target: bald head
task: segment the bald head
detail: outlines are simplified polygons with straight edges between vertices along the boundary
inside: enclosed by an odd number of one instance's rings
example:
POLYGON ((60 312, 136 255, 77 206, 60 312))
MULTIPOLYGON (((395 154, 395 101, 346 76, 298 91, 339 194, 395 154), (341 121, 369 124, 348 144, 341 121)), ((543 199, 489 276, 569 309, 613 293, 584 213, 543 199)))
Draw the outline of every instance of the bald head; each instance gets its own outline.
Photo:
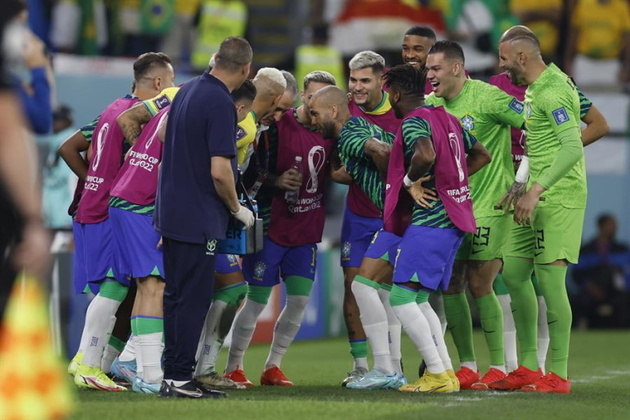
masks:
POLYGON ((335 86, 327 86, 320 89, 314 93, 311 99, 312 102, 316 101, 321 104, 326 106, 330 106, 334 105, 338 106, 343 105, 347 105, 348 101, 347 95, 344 91, 339 88, 335 86))
POLYGON ((526 26, 522 25, 515 25, 504 32, 499 41, 499 44, 506 42, 509 42, 520 46, 524 50, 529 50, 540 53, 540 43, 534 32, 526 26))
POLYGON ((506 72, 514 84, 519 85, 529 85, 546 67, 541 55, 539 39, 536 36, 528 27, 521 25, 516 25, 504 32, 499 42, 499 67, 506 72))
POLYGON ((313 94, 309 103, 309 108, 313 126, 321 133, 324 138, 333 139, 337 139, 341 130, 349 118, 350 114, 348 106, 348 98, 346 93, 342 90, 335 86, 327 86, 318 90, 313 94))

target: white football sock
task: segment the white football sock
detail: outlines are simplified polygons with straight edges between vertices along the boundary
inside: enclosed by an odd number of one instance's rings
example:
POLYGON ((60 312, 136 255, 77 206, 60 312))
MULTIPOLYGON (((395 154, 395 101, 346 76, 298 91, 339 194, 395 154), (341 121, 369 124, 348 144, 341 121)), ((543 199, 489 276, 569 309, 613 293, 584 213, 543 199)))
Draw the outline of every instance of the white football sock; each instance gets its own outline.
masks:
POLYGON ((549 330, 547 322, 547 306, 543 296, 538 296, 538 305, 539 309, 538 314, 538 347, 537 351, 538 359, 538 365, 544 374, 547 354, 550 341, 549 334, 549 330))
POLYGON ((353 281, 351 287, 360 311, 360 317, 363 328, 369 342, 374 361, 374 368, 389 376, 396 372, 392 364, 389 343, 387 315, 386 311, 379 297, 377 289, 357 281, 353 281))
POLYGON ((353 359, 353 370, 355 370, 359 368, 368 369, 368 362, 367 357, 359 357, 361 358, 357 358, 353 359))
POLYGON ((442 330, 442 327, 439 318, 429 303, 430 302, 425 302, 418 305, 421 311, 428 323, 432 337, 436 345, 437 350, 443 365, 445 369, 453 369, 451 359, 449 355, 442 330))
POLYGON ((89 304, 86 314, 83 334, 86 335, 87 341, 83 350, 84 355, 83 364, 93 367, 101 368, 101 361, 105 347, 113 329, 116 319, 115 314, 121 302, 97 295, 89 304))
POLYGON ((442 294, 435 293, 430 295, 429 302, 437 316, 441 325, 442 335, 445 335, 447 328, 447 323, 442 294))
POLYGON ((135 360, 136 358, 137 335, 132 335, 127 341, 123 350, 119 356, 119 361, 124 362, 135 360))
POLYGON ((280 367, 282 360, 300 328, 306 307, 309 301, 309 296, 289 295, 288 294, 285 307, 278 318, 275 325, 272 343, 268 357, 265 363, 265 370, 275 366, 280 367))
POLYGON ((163 338, 163 332, 155 332, 157 333, 143 334, 138 335, 139 351, 140 356, 138 359, 142 361, 142 375, 141 377, 145 382, 153 384, 162 382, 163 374, 161 363, 163 348, 162 342, 163 338))
POLYGON ((474 371, 474 372, 478 372, 478 368, 476 362, 477 361, 466 361, 460 363, 460 368, 465 367, 470 369, 474 371))
MULTIPOLYGON (((197 354, 197 363, 195 372, 195 376, 199 376, 205 374, 210 370, 214 370, 216 359, 211 357, 213 347, 219 336, 219 326, 222 314, 227 305, 227 303, 221 300, 213 300, 209 309, 201 336, 197 354)), ((218 354, 218 351, 214 351, 215 355, 218 354)))
POLYGON ((392 308, 399 319, 405 331, 415 345, 427 365, 427 370, 431 373, 435 374, 444 372, 445 368, 443 364, 432 335, 429 324, 416 302, 411 302, 406 304, 393 306, 392 308))
POLYGON ((401 356, 401 334, 402 328, 400 322, 391 307, 389 300, 390 292, 387 290, 382 288, 378 290, 379 297, 385 309, 388 323, 389 341, 390 354, 393 367, 397 374, 402 375, 401 356))
POLYGON ((254 332, 257 320, 264 309, 266 305, 250 300, 246 297, 244 306, 237 314, 234 320, 232 338, 226 370, 227 372, 231 372, 237 369, 243 369, 243 357, 245 352, 248 347, 254 332))
POLYGON ((101 370, 105 373, 110 373, 111 365, 113 361, 120 353, 117 349, 110 344, 106 344, 108 345, 105 347, 101 361, 101 370))
POLYGON ((511 299, 509 294, 504 294, 502 295, 496 295, 501 307, 503 313, 504 325, 503 339, 504 343, 505 363, 507 371, 510 372, 514 370, 518 367, 518 362, 516 338, 516 330, 514 320, 510 303, 511 299))

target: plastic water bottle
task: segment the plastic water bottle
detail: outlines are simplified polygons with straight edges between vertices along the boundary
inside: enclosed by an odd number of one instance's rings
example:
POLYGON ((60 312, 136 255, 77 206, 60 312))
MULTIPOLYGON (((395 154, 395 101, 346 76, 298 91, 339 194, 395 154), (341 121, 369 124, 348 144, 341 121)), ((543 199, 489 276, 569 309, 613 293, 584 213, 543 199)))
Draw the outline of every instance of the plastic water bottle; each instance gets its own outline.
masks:
MULTIPOLYGON (((285 201, 290 204, 296 204, 298 200, 299 196, 299 190, 287 190, 285 193, 285 201)), ((294 162, 291 168, 295 170, 301 174, 302 158, 301 156, 295 156, 294 162)))

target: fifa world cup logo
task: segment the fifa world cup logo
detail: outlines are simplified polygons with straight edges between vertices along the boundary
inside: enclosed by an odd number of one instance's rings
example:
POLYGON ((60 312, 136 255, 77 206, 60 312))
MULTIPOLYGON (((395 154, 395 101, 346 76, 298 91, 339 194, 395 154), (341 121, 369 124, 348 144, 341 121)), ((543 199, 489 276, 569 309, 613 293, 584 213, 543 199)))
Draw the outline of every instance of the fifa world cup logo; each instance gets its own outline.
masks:
POLYGON ((318 188, 318 175, 325 163, 326 158, 325 153, 325 149, 321 146, 315 146, 308 152, 308 159, 309 179, 306 185, 306 192, 311 193, 311 194, 317 192, 318 188))
POLYGON ((465 177, 461 162, 461 149, 459 139, 455 133, 449 132, 449 145, 454 156, 456 163, 458 174, 459 180, 460 182, 464 181, 465 177))
POLYGON ((147 142, 145 146, 145 150, 148 150, 157 136, 160 128, 165 121, 165 120, 168 116, 168 112, 165 112, 161 117, 159 121, 155 127, 156 127, 154 132, 150 138, 147 142))

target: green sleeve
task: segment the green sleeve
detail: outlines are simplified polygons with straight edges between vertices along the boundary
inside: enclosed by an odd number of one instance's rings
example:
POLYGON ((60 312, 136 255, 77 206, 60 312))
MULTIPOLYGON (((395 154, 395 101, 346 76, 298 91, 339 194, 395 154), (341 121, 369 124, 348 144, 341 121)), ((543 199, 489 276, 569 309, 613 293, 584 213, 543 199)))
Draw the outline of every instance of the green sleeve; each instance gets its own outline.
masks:
POLYGON ((401 126, 401 130, 405 154, 406 159, 414 155, 416 141, 420 138, 431 138, 431 130, 429 122, 426 120, 417 116, 414 116, 409 118, 404 119, 401 126))
POLYGON ((576 86, 576 87, 580 102, 580 117, 582 118, 588 113, 591 108, 593 104, 591 100, 576 86))
POLYGON ((544 187, 548 189, 566 175, 570 170, 580 159, 583 155, 583 147, 580 138, 580 130, 574 127, 563 131, 557 136, 560 143, 560 147, 551 166, 542 173, 538 182, 544 187))
POLYGON ((424 104, 426 105, 437 106, 442 104, 440 100, 436 97, 434 93, 432 93, 425 97, 424 104))
POLYGON ((349 160, 369 160, 369 157, 365 154, 364 147, 366 141, 374 136, 367 122, 360 118, 352 118, 347 122, 342 131, 338 143, 338 148, 340 156, 345 166, 349 160))
POLYGON ((488 99, 484 98, 485 103, 488 104, 491 116, 497 123, 506 124, 518 129, 522 128, 524 124, 524 106, 522 102, 492 85, 488 92, 489 92, 488 99))
POLYGON ((573 166, 578 162, 583 155, 583 147, 581 139, 580 125, 580 121, 576 121, 575 112, 571 111, 573 107, 572 102, 573 98, 571 96, 573 92, 567 91, 566 93, 558 95, 557 93, 547 95, 543 100, 545 112, 554 133, 560 145, 560 149, 556 153, 551 166, 542 173, 539 179, 539 183, 543 186, 548 189, 568 173, 573 166))
POLYGON ((87 142, 91 142, 92 140, 93 133, 98 123, 100 116, 100 115, 94 119, 89 123, 81 127, 81 132, 87 142))

